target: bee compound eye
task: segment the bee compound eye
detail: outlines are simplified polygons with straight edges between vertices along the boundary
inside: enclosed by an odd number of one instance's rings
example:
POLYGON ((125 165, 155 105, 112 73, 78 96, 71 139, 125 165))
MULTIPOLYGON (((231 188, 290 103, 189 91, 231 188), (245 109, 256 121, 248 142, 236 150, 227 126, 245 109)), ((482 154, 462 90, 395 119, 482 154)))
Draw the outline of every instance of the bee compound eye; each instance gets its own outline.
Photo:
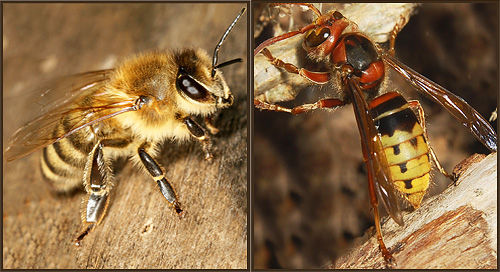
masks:
POLYGON ((195 100, 205 100, 208 94, 207 90, 201 85, 188 75, 185 74, 178 77, 177 82, 178 88, 189 97, 195 100))
POLYGON ((305 40, 305 45, 308 47, 316 47, 323 43, 330 35, 331 34, 329 29, 325 27, 321 28, 318 34, 316 29, 314 29, 307 33, 305 40))

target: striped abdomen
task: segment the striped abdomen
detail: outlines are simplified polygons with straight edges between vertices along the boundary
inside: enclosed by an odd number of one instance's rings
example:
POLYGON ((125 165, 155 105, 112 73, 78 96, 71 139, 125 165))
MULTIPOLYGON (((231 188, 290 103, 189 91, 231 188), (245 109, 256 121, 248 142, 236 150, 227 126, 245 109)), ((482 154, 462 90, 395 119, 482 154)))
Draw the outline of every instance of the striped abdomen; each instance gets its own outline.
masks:
MULTIPOLYGON (((43 175, 53 184, 58 191, 67 191, 82 185, 82 180, 83 172, 87 157, 93 147, 95 137, 90 136, 91 132, 90 127, 88 127, 75 132, 55 143, 44 148, 41 157, 41 167, 43 175)), ((53 135, 63 134, 69 131, 65 126, 69 123, 65 122, 72 116, 67 115, 62 123, 59 123, 53 135)))
MULTIPOLYGON (((127 140, 128 131, 121 128, 120 124, 113 120, 107 120, 106 124, 102 122, 98 124, 81 129, 44 148, 41 157, 41 167, 43 175, 54 185, 56 190, 61 191, 67 191, 83 185, 83 175, 85 166, 90 154, 98 140, 100 139, 107 149, 107 157, 131 154, 131 150, 139 144, 132 145, 134 138, 129 136, 127 140), (95 134, 92 129, 99 131, 99 135, 95 134)), ((69 114, 64 116, 63 120, 55 129, 53 135, 63 135, 75 127, 69 120, 81 120, 81 118, 72 116, 75 114, 69 114)))
POLYGON ((380 134, 382 143, 390 170, 392 180, 397 190, 416 208, 418 208, 430 184, 430 174, 431 166, 429 158, 429 149, 424 136, 424 131, 415 114, 406 100, 399 93, 391 92, 375 98, 369 105, 371 115, 380 134))

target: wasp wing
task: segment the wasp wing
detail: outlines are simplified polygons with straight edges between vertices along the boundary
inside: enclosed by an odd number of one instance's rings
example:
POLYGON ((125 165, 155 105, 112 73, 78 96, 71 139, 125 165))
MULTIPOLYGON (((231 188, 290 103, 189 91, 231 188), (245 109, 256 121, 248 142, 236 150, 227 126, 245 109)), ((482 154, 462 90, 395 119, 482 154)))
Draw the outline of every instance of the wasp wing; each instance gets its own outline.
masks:
POLYGON ((396 190, 392 181, 388 168, 387 160, 385 154, 378 131, 375 126, 373 119, 370 114, 367 103, 358 84, 351 79, 347 79, 347 84, 352 101, 357 123, 361 138, 361 143, 365 162, 367 166, 370 195, 372 202, 377 199, 374 192, 376 192, 379 198, 384 205, 389 214, 399 225, 404 225, 403 220, 396 190))
POLYGON ((472 107, 464 100, 460 97, 450 92, 441 86, 420 74, 391 56, 387 54, 383 54, 384 60, 414 86, 421 94, 441 105, 459 121, 484 145, 493 152, 497 152, 497 136, 495 131, 484 117, 483 117, 472 107))
POLYGON ((79 130, 117 115, 118 114, 137 109, 134 100, 116 99, 110 99, 106 95, 107 89, 103 88, 109 78, 110 69, 100 71, 90 72, 64 78, 62 83, 58 81, 56 85, 52 86, 44 91, 40 97, 40 101, 46 101, 41 111, 41 115, 19 128, 9 140, 4 155, 8 162, 29 154, 39 149, 49 145, 79 130), (94 100, 93 106, 85 107, 80 106, 75 102, 81 99, 90 99, 94 100), (57 129, 64 122, 65 130, 57 129), (55 98, 51 100, 47 98, 55 98))

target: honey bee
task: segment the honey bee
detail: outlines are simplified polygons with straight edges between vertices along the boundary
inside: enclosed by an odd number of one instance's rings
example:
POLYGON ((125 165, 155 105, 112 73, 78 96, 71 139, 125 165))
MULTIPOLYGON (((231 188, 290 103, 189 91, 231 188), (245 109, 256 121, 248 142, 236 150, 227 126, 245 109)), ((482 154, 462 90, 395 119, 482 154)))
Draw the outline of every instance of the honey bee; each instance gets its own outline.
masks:
POLYGON ((29 122, 16 131, 9 141, 4 156, 8 162, 17 159, 43 148, 41 156, 41 167, 43 175, 50 181, 58 191, 68 191, 83 184, 87 194, 84 198, 82 212, 83 229, 74 242, 79 246, 83 238, 102 221, 109 203, 109 194, 113 184, 112 162, 118 157, 129 157, 148 172, 157 183, 162 194, 181 218, 186 214, 170 182, 165 175, 163 170, 153 157, 159 153, 160 145, 166 139, 183 141, 193 137, 201 143, 207 160, 212 159, 210 133, 214 134, 218 131, 213 125, 211 116, 220 110, 229 107, 233 102, 233 97, 219 68, 243 61, 239 58, 218 64, 218 52, 228 35, 245 11, 244 7, 223 34, 216 46, 212 58, 202 49, 184 49, 140 54, 124 61, 114 69, 89 72, 65 78, 63 86, 72 88, 50 88, 41 96, 59 97, 46 105, 41 116, 29 122), (204 117, 209 132, 192 119, 194 115, 204 117))
MULTIPOLYGON (((421 93, 435 101, 449 111, 486 147, 494 153, 497 149, 497 140, 496 133, 482 116, 462 99, 414 71, 394 58, 390 50, 384 50, 368 36, 358 30, 354 22, 345 17, 338 11, 333 10, 322 14, 313 4, 296 3, 316 14, 313 22, 264 41, 254 49, 254 56, 261 55, 267 59, 268 65, 278 68, 282 73, 307 79, 310 85, 322 86, 330 92, 327 97, 316 102, 292 107, 283 106, 266 99, 267 90, 254 100, 254 105, 259 109, 290 113, 294 115, 314 111, 318 109, 336 109, 350 103, 353 107, 361 141, 363 157, 367 169, 369 194, 374 214, 377 237, 382 254, 387 264, 396 264, 392 254, 385 246, 381 232, 378 207, 381 202, 391 217, 399 224, 403 225, 402 215, 399 205, 399 196, 407 200, 416 210, 419 206, 430 185, 431 162, 448 178, 453 178, 439 163, 427 140, 423 110, 418 101, 407 101, 387 80, 386 75, 391 67, 398 72, 421 93), (323 63, 323 70, 307 69, 307 63, 298 61, 293 63, 281 60, 279 44, 295 36, 302 36, 302 48, 310 62, 323 63)), ((312 158, 294 152, 296 147, 290 143, 286 150, 292 158, 307 158, 313 161, 305 164, 315 168, 317 164, 334 165, 315 151, 319 151, 314 143, 307 152, 312 158)), ((395 39, 403 24, 395 26, 391 33, 391 50, 395 39)), ((326 122, 316 122, 311 125, 305 125, 305 130, 322 126, 327 126, 326 122)), ((347 149, 345 142, 346 137, 342 137, 341 143, 335 145, 334 149, 347 149)), ((308 173, 312 182, 322 178, 318 173, 308 173)), ((287 4, 277 3, 270 6, 280 7, 287 4)), ((290 134, 286 133, 286 140, 291 142, 290 134)), ((341 171, 343 179, 350 174, 341 171)), ((293 169, 297 175, 301 175, 300 171, 293 169)), ((290 96, 279 96, 288 100, 290 96)))

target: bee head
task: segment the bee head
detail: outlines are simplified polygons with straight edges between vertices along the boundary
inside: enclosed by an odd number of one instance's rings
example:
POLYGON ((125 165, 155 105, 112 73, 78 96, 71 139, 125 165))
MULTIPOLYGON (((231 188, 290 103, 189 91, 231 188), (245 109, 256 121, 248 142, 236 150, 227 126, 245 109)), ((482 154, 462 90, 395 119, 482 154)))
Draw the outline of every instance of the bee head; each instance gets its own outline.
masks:
POLYGON ((233 97, 222 75, 219 71, 212 76, 213 67, 210 63, 210 60, 206 52, 202 50, 185 49, 176 54, 176 62, 178 66, 176 81, 176 88, 178 92, 183 99, 199 108, 205 108, 214 110, 221 108, 225 108, 231 105, 233 101, 233 97))
POLYGON ((162 119, 165 113, 180 112, 184 115, 200 115, 205 116, 213 114, 219 109, 229 107, 233 102, 233 97, 222 75, 218 68, 242 61, 240 58, 217 64, 217 57, 219 49, 228 34, 243 13, 244 8, 226 31, 217 45, 212 58, 203 50, 186 48, 175 51, 153 52, 142 54, 128 60, 115 69, 114 76, 110 85, 121 92, 114 94, 120 98, 124 93, 127 97, 149 97, 147 107, 142 108, 143 115, 155 115, 147 120, 162 119))
POLYGON ((185 99, 190 100, 195 103, 200 103, 209 106, 213 106, 214 110, 220 108, 224 108, 230 106, 233 102, 233 97, 228 88, 220 72, 217 69, 243 60, 239 58, 217 64, 219 50, 229 33, 233 28, 236 23, 247 9, 243 8, 224 33, 215 48, 211 66, 207 54, 201 50, 185 50, 177 55, 178 71, 176 82, 176 87, 179 92, 185 99))

